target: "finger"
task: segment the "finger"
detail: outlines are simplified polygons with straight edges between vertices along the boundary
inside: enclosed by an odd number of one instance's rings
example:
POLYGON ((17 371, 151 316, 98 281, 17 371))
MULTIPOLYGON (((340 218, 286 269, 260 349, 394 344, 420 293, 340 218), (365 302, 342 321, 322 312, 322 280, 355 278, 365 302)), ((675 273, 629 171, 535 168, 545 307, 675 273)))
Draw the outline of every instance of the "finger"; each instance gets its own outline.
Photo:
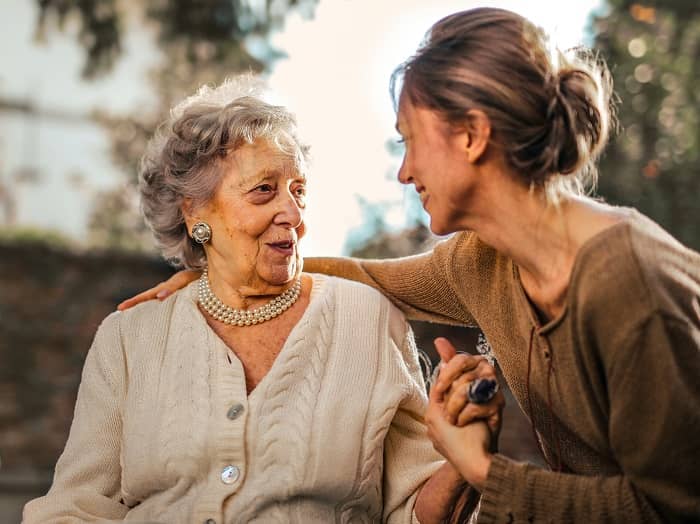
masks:
MULTIPOLYGON (((451 414, 455 414, 455 411, 460 411, 468 402, 472 402, 470 395, 470 388, 478 378, 486 378, 484 377, 476 377, 477 373, 470 372, 462 375, 451 384, 449 388, 443 395, 443 401, 447 409, 451 414)), ((505 402, 502 392, 497 390, 488 402, 479 403, 480 405, 495 406, 502 408, 505 402)), ((496 381, 496 377, 485 376, 487 379, 496 381)))
POLYGON ((172 275, 169 279, 159 285, 171 293, 176 291, 184 287, 201 276, 201 272, 192 270, 182 270, 172 275))
POLYGON ((492 434, 497 438, 500 433, 502 419, 501 410, 491 416, 487 420, 487 424, 492 434))
POLYGON ((453 385, 444 397, 444 410, 451 422, 454 424, 458 422, 458 418, 466 409, 468 405, 474 405, 468 413, 473 413, 477 414, 472 418, 487 418, 491 413, 499 410, 502 408, 496 396, 488 402, 481 404, 474 403, 470 400, 469 389, 470 382, 466 382, 461 379, 453 383, 453 385))
POLYGON ((162 285, 164 284, 160 284, 140 293, 135 296, 123 301, 117 306, 117 310, 122 311, 130 308, 140 303, 157 298, 158 293, 163 290, 162 285))
POLYGON ((445 337, 439 337, 434 340, 434 344, 437 351, 440 356, 441 360, 446 363, 450 361, 456 354, 456 350, 452 344, 445 337))
POLYGON ((428 430, 434 432, 438 430, 445 425, 447 421, 444 415, 444 412, 441 405, 439 406, 434 404, 427 409, 424 417, 424 421, 426 426, 428 430))
POLYGON ((453 382, 460 376, 465 373, 476 369, 482 362, 486 362, 484 357, 462 354, 458 354, 451 359, 449 363, 445 364, 441 370, 435 387, 441 392, 446 391, 453 382))
MULTIPOLYGON (((485 359, 477 360, 476 368, 466 371, 462 371, 460 375, 455 377, 459 370, 458 366, 453 368, 448 366, 445 375, 440 375, 438 381, 441 389, 449 389, 450 386, 455 387, 456 384, 467 384, 478 379, 482 379, 497 380, 495 370, 485 359), (452 380, 448 384, 440 383, 440 377, 444 380, 452 380)), ((449 364, 457 366, 457 359, 463 355, 459 355, 449 364)), ((466 361, 464 366, 467 367, 474 364, 466 361)), ((479 359, 482 357, 475 357, 479 359)))
MULTIPOLYGON (((468 403, 455 417, 455 425, 459 426, 463 426, 475 420, 480 419, 488 421, 492 419, 495 415, 500 415, 506 402, 502 392, 498 392, 492 400, 485 404, 480 404, 468 403)), ((500 419, 496 420, 500 423, 500 419)), ((452 413, 454 416, 454 409, 452 413)))
POLYGON ((429 395, 429 405, 428 410, 436 406, 441 406, 444 400, 444 396, 443 392, 438 390, 435 386, 431 386, 429 390, 428 397, 429 395))
POLYGON ((466 407, 469 403, 467 392, 468 391, 466 386, 462 384, 462 387, 455 388, 451 388, 449 396, 445 396, 444 407, 444 412, 451 424, 456 424, 458 416, 466 407))
POLYGON ((176 291, 184 287, 199 277, 202 273, 198 271, 183 270, 176 273, 167 280, 143 292, 120 303, 117 307, 118 310, 122 311, 143 302, 154 299, 163 300, 176 291))
POLYGON ((456 417, 455 425, 462 427, 476 420, 482 420, 487 422, 491 417, 499 413, 500 411, 497 406, 481 405, 469 403, 456 417))

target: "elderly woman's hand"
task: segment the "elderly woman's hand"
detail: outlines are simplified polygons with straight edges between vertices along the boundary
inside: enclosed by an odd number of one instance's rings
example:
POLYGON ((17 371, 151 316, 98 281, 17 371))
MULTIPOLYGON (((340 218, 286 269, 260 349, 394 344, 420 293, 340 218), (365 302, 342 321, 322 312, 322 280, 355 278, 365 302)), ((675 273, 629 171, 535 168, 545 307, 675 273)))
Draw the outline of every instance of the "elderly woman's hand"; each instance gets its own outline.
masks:
POLYGON ((464 354, 456 354, 456 350, 448 340, 443 338, 435 339, 435 345, 443 363, 439 376, 433 387, 436 395, 443 401, 445 415, 448 421, 457 426, 462 427, 476 420, 482 420, 487 423, 495 442, 500 432, 502 419, 501 415, 505 402, 503 394, 499 389, 490 401, 482 404, 477 404, 469 401, 468 393, 470 384, 477 379, 497 380, 496 371, 483 356, 479 356, 464 354))
POLYGON ((116 308, 121 311, 128 309, 142 302, 154 299, 163 300, 176 291, 184 287, 201 276, 201 271, 182 270, 174 274, 167 280, 120 303, 116 308))
POLYGON ((497 394, 489 403, 482 405, 468 403, 465 376, 472 380, 479 378, 495 378, 494 370, 483 358, 469 355, 457 355, 453 346, 446 339, 440 338, 434 342, 444 364, 441 370, 436 383, 431 389, 429 406, 425 418, 429 436, 435 448, 457 469, 467 482, 478 490, 482 489, 487 477, 491 462, 490 450, 494 448, 500 426, 500 411, 503 405, 502 394, 497 394), (453 423, 453 419, 461 419, 465 424, 461 427, 453 423))

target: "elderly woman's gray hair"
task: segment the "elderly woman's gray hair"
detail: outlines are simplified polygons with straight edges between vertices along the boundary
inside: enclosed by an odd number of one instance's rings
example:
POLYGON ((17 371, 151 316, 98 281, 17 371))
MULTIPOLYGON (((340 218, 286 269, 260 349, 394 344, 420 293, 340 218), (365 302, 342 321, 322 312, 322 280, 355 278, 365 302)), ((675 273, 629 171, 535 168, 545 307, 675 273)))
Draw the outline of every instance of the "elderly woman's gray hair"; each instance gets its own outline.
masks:
POLYGON ((301 165, 308 159, 308 147, 301 143, 296 133, 295 117, 283 107, 272 105, 262 99, 261 82, 251 75, 243 75, 226 81, 216 88, 204 87, 174 108, 169 119, 163 124, 149 144, 142 160, 139 176, 142 212, 164 257, 175 266, 201 270, 207 265, 204 249, 189 237, 182 209, 183 202, 188 198, 195 209, 211 200, 216 192, 225 173, 226 157, 242 146, 263 139, 296 158, 301 165))

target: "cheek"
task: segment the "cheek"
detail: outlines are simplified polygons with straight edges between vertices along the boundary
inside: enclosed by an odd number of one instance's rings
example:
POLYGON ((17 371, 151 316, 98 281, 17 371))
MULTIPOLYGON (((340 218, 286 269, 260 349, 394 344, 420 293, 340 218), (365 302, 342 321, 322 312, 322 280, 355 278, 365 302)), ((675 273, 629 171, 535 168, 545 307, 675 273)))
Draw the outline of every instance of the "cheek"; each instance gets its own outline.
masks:
POLYGON ((306 233, 306 229, 305 222, 302 221, 300 225, 298 226, 296 230, 298 239, 302 239, 305 235, 306 233))
POLYGON ((265 232, 269 226, 270 222, 253 213, 239 213, 234 216, 229 212, 223 211, 218 213, 218 217, 225 230, 227 236, 234 241, 245 241, 246 238, 252 241, 255 240, 265 232))

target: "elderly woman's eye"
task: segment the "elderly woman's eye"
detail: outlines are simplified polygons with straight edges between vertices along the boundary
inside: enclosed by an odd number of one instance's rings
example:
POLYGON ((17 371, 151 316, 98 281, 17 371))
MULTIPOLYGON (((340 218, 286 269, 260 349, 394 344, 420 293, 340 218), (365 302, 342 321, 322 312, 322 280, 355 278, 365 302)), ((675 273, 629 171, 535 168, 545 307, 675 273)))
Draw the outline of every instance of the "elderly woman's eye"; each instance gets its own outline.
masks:
POLYGON ((302 197, 306 196, 306 187, 304 186, 297 186, 299 187, 295 188, 294 192, 298 197, 302 197))
POLYGON ((261 185, 256 187, 255 190, 259 192, 265 193, 272 192, 274 189, 271 184, 263 184, 261 185))

